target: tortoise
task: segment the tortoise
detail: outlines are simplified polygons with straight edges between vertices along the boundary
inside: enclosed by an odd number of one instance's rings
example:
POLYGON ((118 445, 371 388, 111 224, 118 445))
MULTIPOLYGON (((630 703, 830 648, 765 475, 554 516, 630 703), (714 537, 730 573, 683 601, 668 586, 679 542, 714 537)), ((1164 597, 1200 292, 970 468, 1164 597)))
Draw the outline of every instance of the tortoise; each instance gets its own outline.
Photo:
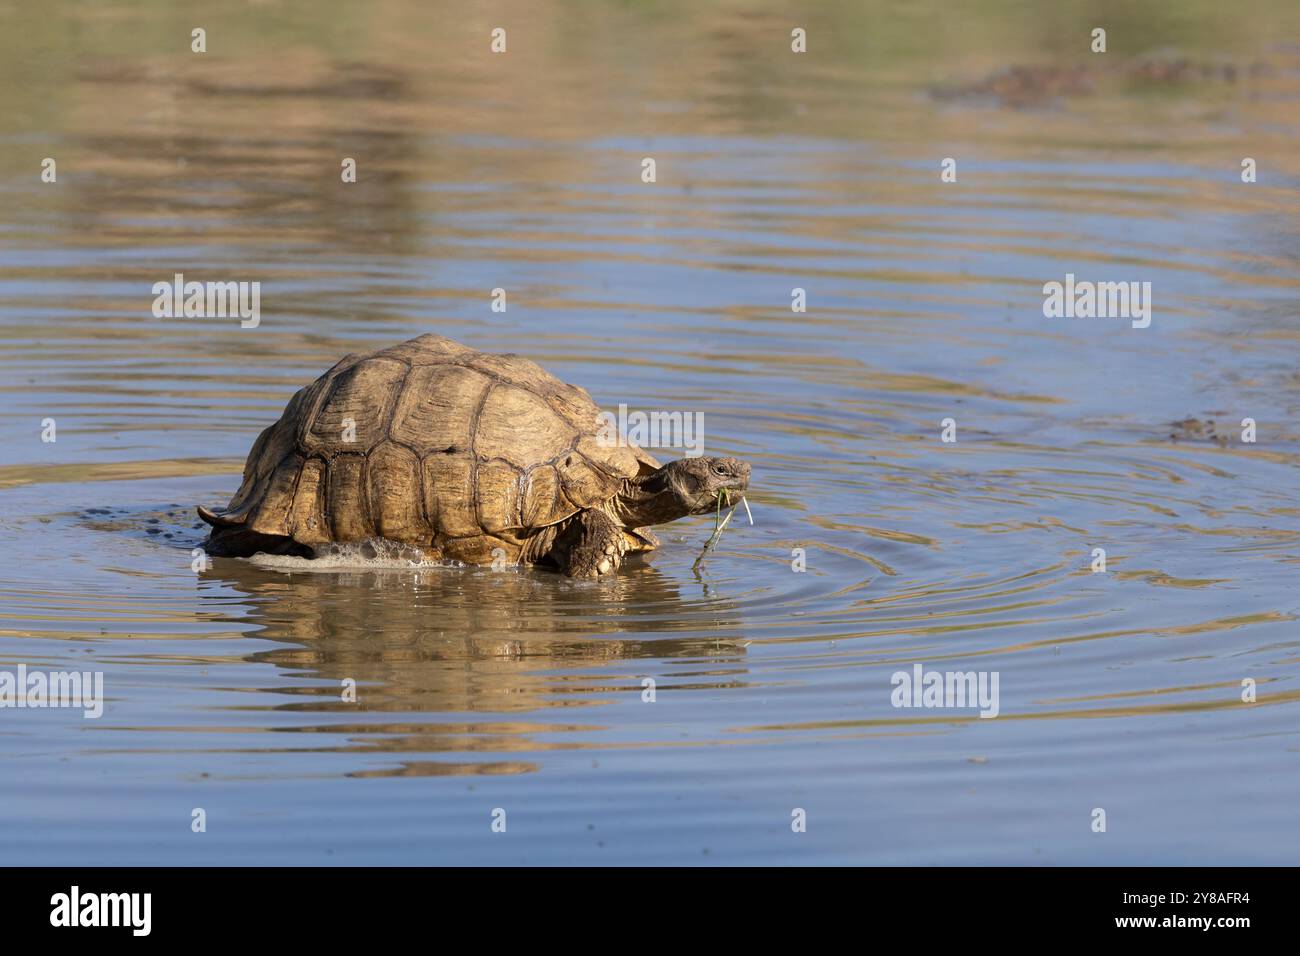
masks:
POLYGON ((595 577, 617 570, 626 554, 651 550, 660 544, 647 526, 713 511, 720 495, 745 494, 751 465, 735 458, 688 457, 662 465, 637 445, 602 434, 599 410, 585 389, 565 384, 528 359, 512 354, 486 354, 431 333, 385 349, 347 356, 291 398, 279 420, 260 433, 247 458, 240 487, 222 514, 200 506, 197 514, 212 527, 206 546, 209 554, 239 557, 260 552, 314 558, 334 544, 381 538, 416 548, 428 560, 551 566, 572 577, 595 577))

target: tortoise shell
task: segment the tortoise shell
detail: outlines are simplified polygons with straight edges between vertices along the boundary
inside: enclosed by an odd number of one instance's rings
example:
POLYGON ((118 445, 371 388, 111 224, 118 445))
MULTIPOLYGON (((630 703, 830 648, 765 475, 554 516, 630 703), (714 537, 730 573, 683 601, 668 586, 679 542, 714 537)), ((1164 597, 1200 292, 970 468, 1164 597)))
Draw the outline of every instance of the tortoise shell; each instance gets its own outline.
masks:
POLYGON ((659 464, 634 446, 598 442, 599 410, 585 390, 562 382, 531 361, 515 355, 482 353, 437 335, 427 334, 387 349, 346 357, 292 397, 278 421, 261 432, 248 456, 240 488, 219 521, 263 534, 288 537, 307 547, 379 537, 434 550, 442 556, 474 563, 491 562, 495 547, 518 561, 524 542, 536 531, 559 523, 579 511, 601 505, 620 491, 623 481, 659 464))

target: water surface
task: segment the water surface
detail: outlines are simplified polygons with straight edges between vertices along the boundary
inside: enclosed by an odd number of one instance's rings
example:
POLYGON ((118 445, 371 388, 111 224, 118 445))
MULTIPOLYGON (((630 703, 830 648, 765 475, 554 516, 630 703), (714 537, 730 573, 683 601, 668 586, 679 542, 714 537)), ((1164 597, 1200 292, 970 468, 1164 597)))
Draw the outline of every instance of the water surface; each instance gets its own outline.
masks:
POLYGON ((1300 15, 1291 3, 1251 3, 1249 16, 1193 1, 1163 11, 1107 9, 1112 52, 1087 54, 1088 4, 827 4, 793 15, 781 4, 519 2, 501 5, 389 3, 178 7, 150 3, 0 7, 0 525, 0 669, 102 670, 109 703, 98 721, 73 710, 0 710, 0 838, 9 862, 34 863, 1294 863, 1297 837, 1300 511, 1299 257, 1300 15), (252 440, 294 391, 344 355, 430 332, 534 359, 606 406, 703 412, 707 451, 752 461, 755 526, 736 521, 698 574, 692 567, 712 518, 662 528, 663 548, 609 580, 584 584, 529 570, 280 567, 226 559, 195 575, 195 504, 224 505, 252 440), (151 285, 173 276, 262 282, 263 322, 153 319, 151 285), (1041 287, 1063 277, 1152 282, 1153 324, 1043 318, 1041 287), (891 674, 923 668, 999 673, 1000 715, 891 706, 891 674), (1079 78, 1018 82, 1015 65, 1077 67, 1079 78), (495 16, 510 30, 506 56, 487 51, 495 16), (208 28, 208 54, 188 52, 192 26, 208 28), (809 53, 788 52, 794 25, 809 30, 809 53), (358 183, 340 183, 341 158, 357 159, 358 183), (939 181, 941 158, 957 158, 958 182, 939 181), (57 158, 58 183, 39 181, 45 156, 57 158), (1240 182, 1244 156, 1257 159, 1258 182, 1240 182), (657 159, 657 183, 639 180, 645 156, 657 159), (807 312, 791 312, 791 289, 806 290, 807 312), (1257 442, 1241 442, 1241 419, 1257 422, 1257 442))

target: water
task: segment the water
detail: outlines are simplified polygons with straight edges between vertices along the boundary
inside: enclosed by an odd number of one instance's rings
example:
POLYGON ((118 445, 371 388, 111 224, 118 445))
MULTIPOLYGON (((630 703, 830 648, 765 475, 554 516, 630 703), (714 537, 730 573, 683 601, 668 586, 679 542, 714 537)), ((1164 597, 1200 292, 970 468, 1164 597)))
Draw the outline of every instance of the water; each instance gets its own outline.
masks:
POLYGON ((7 414, 0 421, 0 668, 103 671, 107 705, 97 721, 76 710, 0 710, 0 836, 8 860, 23 863, 1290 863, 1297 824, 1300 510, 1297 289, 1300 53, 1293 5, 1265 3, 1245 18, 1199 3, 1112 16, 1105 71, 1085 54, 1092 13, 1068 2, 1039 22, 1011 4, 824 5, 806 16, 810 53, 792 55, 782 6, 508 4, 509 54, 488 54, 489 14, 394 1, 375 16, 342 4, 195 14, 146 3, 0 10, 0 373, 7 414), (663 548, 608 581, 573 582, 539 571, 298 565, 221 559, 196 576, 194 504, 224 505, 251 442, 295 390, 343 355, 430 332, 534 359, 605 406, 703 412, 707 451, 752 461, 755 526, 736 521, 697 575, 691 566, 713 524, 705 517, 662 527, 663 548), (153 319, 150 286, 180 271, 192 279, 261 281, 263 322, 153 319), (1079 279, 1151 281, 1155 316, 1146 330, 1119 319, 1044 319, 1042 283, 1079 279), (1000 714, 891 706, 892 674, 926 670, 998 672, 1000 714), (1004 66, 1058 61, 1089 69, 1087 90, 1017 95, 988 80, 1004 66), (205 20, 210 52, 190 54, 186 37, 205 20), (1146 51, 1174 69, 1173 80, 1136 65, 1146 51), (939 182, 939 159, 957 158, 958 183, 939 182), (359 182, 339 182, 342 157, 357 159, 359 182), (58 184, 38 180, 43 157, 58 160, 58 184), (1240 182, 1241 157, 1257 159, 1259 182, 1240 182), (657 159, 657 183, 639 181, 643 157, 657 159), (492 289, 507 289, 507 312, 490 311, 492 289), (790 311, 793 288, 806 289, 808 312, 790 311), (42 419, 56 419, 57 442, 40 441, 42 419), (1233 79, 1198 70, 1231 62, 1233 79))

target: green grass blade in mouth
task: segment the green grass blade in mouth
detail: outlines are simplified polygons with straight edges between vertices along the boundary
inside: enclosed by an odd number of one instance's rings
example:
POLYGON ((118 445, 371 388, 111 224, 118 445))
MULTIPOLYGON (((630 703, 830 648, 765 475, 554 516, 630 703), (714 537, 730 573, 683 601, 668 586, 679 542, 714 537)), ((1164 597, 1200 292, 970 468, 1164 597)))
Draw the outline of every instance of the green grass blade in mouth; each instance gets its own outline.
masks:
MULTIPOLYGON (((713 550, 735 511, 737 506, 733 506, 721 520, 716 524, 714 532, 706 542, 703 549, 692 566, 693 570, 697 569, 709 553, 713 550)), ((719 516, 721 507, 721 494, 719 494, 719 516)))

